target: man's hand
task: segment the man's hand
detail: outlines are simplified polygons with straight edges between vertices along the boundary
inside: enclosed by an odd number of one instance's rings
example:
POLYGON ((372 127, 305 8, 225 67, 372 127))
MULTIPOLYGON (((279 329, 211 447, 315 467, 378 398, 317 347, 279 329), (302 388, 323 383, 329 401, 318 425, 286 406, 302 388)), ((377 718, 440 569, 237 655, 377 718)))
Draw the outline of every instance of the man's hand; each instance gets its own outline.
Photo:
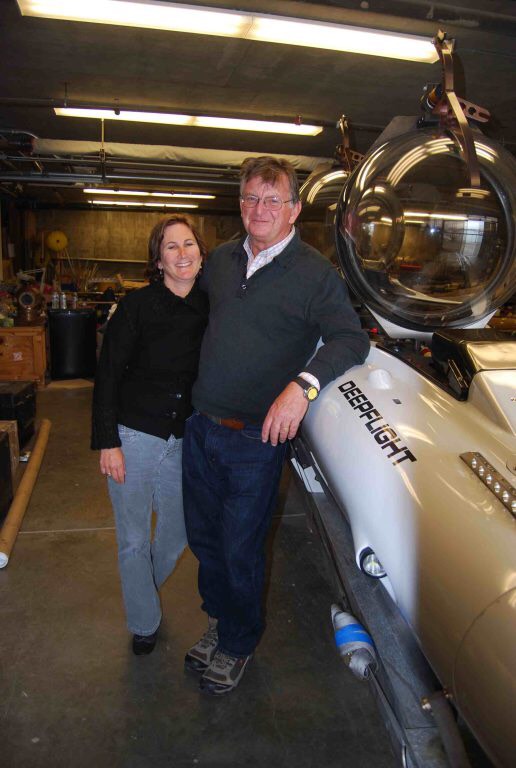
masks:
POLYGON ((305 397, 302 388, 296 383, 291 381, 272 404, 263 423, 262 434, 262 441, 266 442, 270 439, 271 445, 276 446, 278 442, 283 443, 288 439, 294 438, 298 430, 299 425, 305 414, 308 407, 308 401, 305 397))
POLYGON ((100 453, 100 470, 102 474, 112 478, 116 482, 121 484, 125 482, 126 469, 125 468, 125 461, 123 451, 119 446, 111 449, 102 449, 100 453))

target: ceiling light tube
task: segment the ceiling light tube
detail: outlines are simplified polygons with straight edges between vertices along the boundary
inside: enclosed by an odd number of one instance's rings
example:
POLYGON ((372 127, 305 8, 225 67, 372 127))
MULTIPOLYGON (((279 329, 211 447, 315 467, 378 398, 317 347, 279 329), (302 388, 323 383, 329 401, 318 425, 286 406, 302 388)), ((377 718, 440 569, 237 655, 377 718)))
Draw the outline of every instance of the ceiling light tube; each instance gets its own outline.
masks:
POLYGON ((212 194, 182 193, 172 193, 169 195, 166 193, 160 193, 154 192, 149 194, 152 196, 159 197, 170 196, 174 198, 197 199, 216 199, 216 196, 212 194))
POLYGON ((463 215, 449 214, 442 212, 434 212, 410 211, 405 211, 403 215, 406 220, 407 217, 412 218, 420 218, 437 219, 455 221, 467 221, 469 216, 463 215))
POLYGON ((153 197, 176 198, 195 199, 215 199, 215 195, 209 194, 185 193, 175 193, 151 192, 132 190, 111 189, 101 188, 84 188, 83 192, 87 194, 118 195, 126 196, 153 197))
POLYGON ((147 207, 168 208, 185 208, 194 209, 199 207, 198 204, 184 203, 155 203, 131 201, 109 200, 98 200, 88 200, 87 202, 92 205, 121 206, 147 207))
POLYGON ((123 110, 100 109, 74 108, 63 107, 54 109, 57 116, 137 122, 187 126, 204 127, 288 134, 292 135, 315 136, 321 133, 323 129, 322 126, 257 120, 238 119, 219 117, 195 116, 167 113, 144 112, 123 110))
POLYGON ((346 52, 429 63, 433 63, 438 60, 438 55, 431 39, 371 29, 346 26, 337 24, 316 22, 309 20, 275 17, 255 16, 254 22, 246 36, 249 39, 346 52))
POLYGON ((197 7, 153 0, 91 0, 87 3, 82 0, 17 0, 22 15, 33 16, 62 20, 97 23, 184 32, 193 32, 230 37, 243 37, 253 18, 252 14, 241 13, 219 8, 197 7))
POLYGON ((83 192, 87 194, 100 194, 134 196, 146 196, 150 194, 149 192, 126 191, 110 189, 90 188, 84 188, 83 192))
POLYGON ((237 12, 227 9, 184 5, 156 0, 93 0, 89 3, 82 0, 17 0, 22 14, 54 19, 109 24, 230 37, 387 57, 429 63, 438 62, 438 54, 430 38, 358 27, 264 14, 237 12))

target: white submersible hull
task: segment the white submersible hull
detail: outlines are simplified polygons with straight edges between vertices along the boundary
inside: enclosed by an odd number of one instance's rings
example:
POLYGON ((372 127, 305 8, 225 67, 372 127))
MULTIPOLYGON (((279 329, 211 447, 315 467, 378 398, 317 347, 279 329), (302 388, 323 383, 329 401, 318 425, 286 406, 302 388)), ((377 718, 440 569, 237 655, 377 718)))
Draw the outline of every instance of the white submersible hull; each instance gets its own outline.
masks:
POLYGON ((516 765, 516 435, 516 335, 484 329, 494 311, 516 293, 516 160, 507 151, 477 131, 474 141, 480 172, 480 183, 473 187, 465 157, 457 140, 428 127, 379 141, 347 180, 337 205, 322 177, 306 184, 306 203, 321 197, 325 223, 335 221, 338 264, 355 297, 369 308, 386 332, 372 348, 365 364, 349 371, 324 389, 303 420, 300 438, 313 466, 350 524, 357 569, 365 570, 365 557, 377 562, 377 574, 410 628, 431 668, 494 765, 505 768, 516 765))
POLYGON ((494 412, 488 392, 497 392, 502 400, 516 380, 516 367, 493 382, 489 372, 477 374, 469 401, 461 402, 389 352, 373 346, 365 366, 355 368, 326 388, 303 423, 303 437, 325 482, 350 521, 358 567, 363 553, 373 550, 386 572, 383 582, 415 634, 431 666, 465 718, 491 755, 515 755, 514 705, 516 701, 516 520, 493 487, 497 480, 487 483, 487 468, 482 479, 471 466, 471 458, 478 455, 478 465, 492 468, 511 485, 516 479, 513 472, 516 462, 516 414, 494 412))

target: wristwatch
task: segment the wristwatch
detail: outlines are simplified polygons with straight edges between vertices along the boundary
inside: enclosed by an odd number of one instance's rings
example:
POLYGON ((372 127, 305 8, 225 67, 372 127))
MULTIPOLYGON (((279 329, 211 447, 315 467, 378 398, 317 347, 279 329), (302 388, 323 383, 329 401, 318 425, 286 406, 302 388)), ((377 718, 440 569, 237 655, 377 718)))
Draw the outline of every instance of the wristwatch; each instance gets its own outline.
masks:
POLYGON ((319 395, 319 390, 314 385, 310 384, 302 377, 298 376, 292 380, 302 388, 305 398, 310 402, 314 401, 319 395))

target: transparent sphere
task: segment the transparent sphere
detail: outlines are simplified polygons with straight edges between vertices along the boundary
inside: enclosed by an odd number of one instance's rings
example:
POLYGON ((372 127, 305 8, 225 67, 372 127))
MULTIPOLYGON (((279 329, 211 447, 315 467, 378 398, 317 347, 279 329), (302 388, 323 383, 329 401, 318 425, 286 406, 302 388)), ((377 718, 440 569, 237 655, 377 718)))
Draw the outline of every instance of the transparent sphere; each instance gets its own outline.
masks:
POLYGON ((479 188, 472 188, 467 166, 458 143, 451 137, 437 137, 433 130, 426 129, 402 135, 377 147, 354 172, 343 191, 337 210, 337 248, 340 265, 353 290, 377 314, 403 327, 427 332, 440 327, 461 327, 477 323, 487 317, 516 291, 516 159, 499 145, 475 132, 475 146, 480 167, 481 183, 479 188))
POLYGON ((335 264, 337 264, 335 229, 337 205, 344 185, 349 176, 348 171, 338 166, 333 166, 328 163, 315 169, 300 188, 300 198, 302 205, 302 210, 297 222, 303 240, 319 250, 323 255, 335 264))

